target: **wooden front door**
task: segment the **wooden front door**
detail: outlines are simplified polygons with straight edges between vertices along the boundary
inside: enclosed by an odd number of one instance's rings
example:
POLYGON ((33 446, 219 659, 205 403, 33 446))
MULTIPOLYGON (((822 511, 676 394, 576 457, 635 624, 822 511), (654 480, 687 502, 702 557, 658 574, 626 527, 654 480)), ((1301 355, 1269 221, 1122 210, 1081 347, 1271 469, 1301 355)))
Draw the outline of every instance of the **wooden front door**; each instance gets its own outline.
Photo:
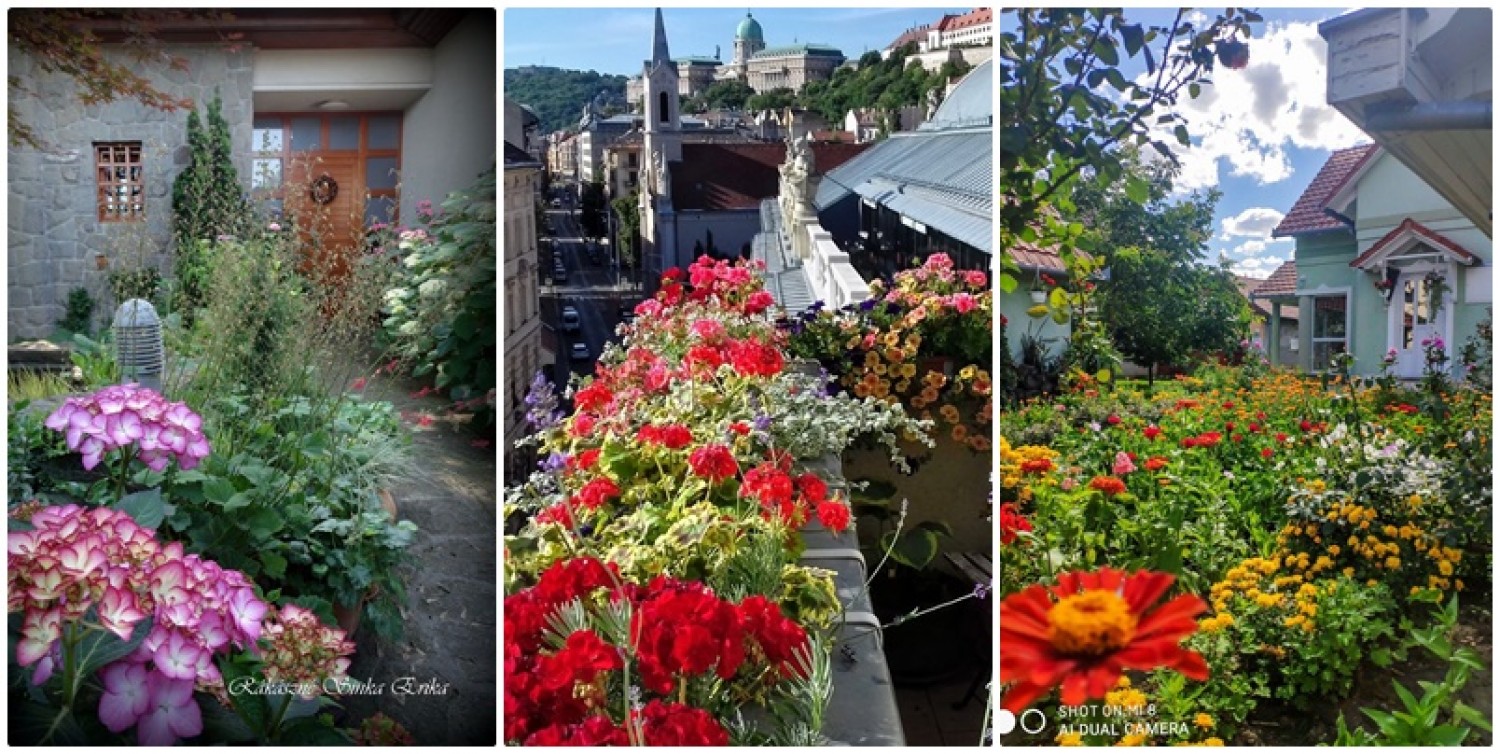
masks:
POLYGON ((285 210, 298 229, 304 248, 309 252, 304 259, 304 273, 314 277, 325 275, 334 280, 343 279, 354 256, 359 250, 363 240, 364 188, 357 155, 313 152, 296 155, 289 168, 286 183, 285 210))
POLYGON ((325 274, 339 280, 347 273, 351 259, 362 249, 367 229, 376 223, 396 224, 397 216, 402 130, 401 114, 393 112, 375 113, 257 113, 254 120, 252 185, 256 198, 264 203, 273 215, 280 213, 296 223, 306 252, 304 272, 317 277, 325 274))

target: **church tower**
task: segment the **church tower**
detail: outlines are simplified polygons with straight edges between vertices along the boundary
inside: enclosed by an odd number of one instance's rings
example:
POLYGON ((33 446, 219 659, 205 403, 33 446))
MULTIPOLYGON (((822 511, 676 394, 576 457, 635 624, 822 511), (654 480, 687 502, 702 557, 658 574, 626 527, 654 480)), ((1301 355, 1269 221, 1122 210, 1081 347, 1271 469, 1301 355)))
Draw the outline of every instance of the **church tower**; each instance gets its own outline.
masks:
POLYGON ((745 18, 741 21, 736 30, 734 45, 734 54, 733 65, 737 76, 742 80, 748 80, 748 66, 750 57, 766 47, 761 26, 748 11, 745 18))
POLYGON ((676 220, 671 198, 671 164, 682 162, 681 128, 679 96, 679 75, 676 65, 670 58, 662 13, 659 7, 655 13, 652 59, 645 61, 642 78, 644 107, 642 170, 644 176, 639 197, 642 275, 647 294, 656 291, 662 270, 676 263, 676 220))
POLYGON ((645 167, 651 167, 659 149, 667 162, 681 162, 679 83, 679 73, 676 65, 670 58, 662 13, 659 7, 656 11, 652 58, 645 62, 643 79, 644 99, 644 155, 649 158, 645 167))

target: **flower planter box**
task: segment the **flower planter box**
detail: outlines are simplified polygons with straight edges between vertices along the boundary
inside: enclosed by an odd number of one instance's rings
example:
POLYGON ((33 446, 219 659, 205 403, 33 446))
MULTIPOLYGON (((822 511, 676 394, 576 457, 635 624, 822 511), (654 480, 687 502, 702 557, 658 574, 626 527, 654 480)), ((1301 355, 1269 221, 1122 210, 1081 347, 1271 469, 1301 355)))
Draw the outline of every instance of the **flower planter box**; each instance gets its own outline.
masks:
MULTIPOLYGON (((823 735, 836 744, 859 746, 905 746, 905 739, 889 670, 884 652, 879 620, 875 615, 865 585, 867 568, 853 527, 839 534, 828 531, 815 520, 800 530, 806 547, 800 564, 831 570, 835 573, 835 588, 844 610, 844 621, 837 631, 839 641, 832 658, 833 693, 828 707, 823 735)), ((831 490, 846 488, 839 458, 831 457, 801 461, 802 466, 824 478, 831 490)))

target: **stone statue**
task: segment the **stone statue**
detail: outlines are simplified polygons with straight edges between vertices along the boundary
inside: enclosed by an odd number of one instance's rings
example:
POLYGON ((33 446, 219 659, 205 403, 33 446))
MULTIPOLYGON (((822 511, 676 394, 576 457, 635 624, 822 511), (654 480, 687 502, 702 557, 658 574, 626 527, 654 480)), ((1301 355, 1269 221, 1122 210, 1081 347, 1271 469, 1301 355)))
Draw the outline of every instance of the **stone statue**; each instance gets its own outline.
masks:
POLYGON ((789 150, 792 172, 800 177, 805 177, 812 174, 815 168, 813 155, 810 143, 810 136, 805 134, 794 139, 789 150))
POLYGON ((652 185, 651 190, 657 193, 666 194, 669 190, 669 174, 663 151, 657 151, 653 157, 652 185))
POLYGON ((939 107, 940 101, 940 96, 936 87, 928 91, 926 98, 926 106, 925 121, 932 121, 939 107))

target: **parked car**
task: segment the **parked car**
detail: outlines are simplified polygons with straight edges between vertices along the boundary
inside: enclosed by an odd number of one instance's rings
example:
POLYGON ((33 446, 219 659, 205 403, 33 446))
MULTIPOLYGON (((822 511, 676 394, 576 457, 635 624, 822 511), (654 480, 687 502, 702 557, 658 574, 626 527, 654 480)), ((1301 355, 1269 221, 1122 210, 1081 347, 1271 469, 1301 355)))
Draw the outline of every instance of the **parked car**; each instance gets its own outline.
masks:
POLYGON ((572 360, 579 361, 587 360, 591 358, 591 354, 586 343, 580 342, 576 342, 571 345, 570 354, 572 360))
POLYGON ((575 332, 581 329, 581 321, 579 313, 574 306, 569 305, 562 308, 561 319, 562 329, 566 332, 575 332))
POLYGON ((553 269, 553 283, 560 285, 568 282, 568 276, 566 270, 560 267, 553 269))

